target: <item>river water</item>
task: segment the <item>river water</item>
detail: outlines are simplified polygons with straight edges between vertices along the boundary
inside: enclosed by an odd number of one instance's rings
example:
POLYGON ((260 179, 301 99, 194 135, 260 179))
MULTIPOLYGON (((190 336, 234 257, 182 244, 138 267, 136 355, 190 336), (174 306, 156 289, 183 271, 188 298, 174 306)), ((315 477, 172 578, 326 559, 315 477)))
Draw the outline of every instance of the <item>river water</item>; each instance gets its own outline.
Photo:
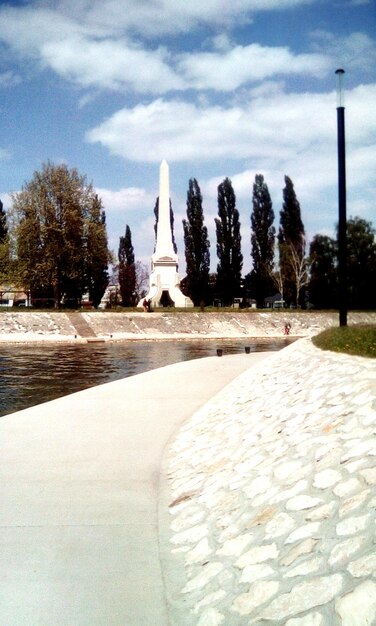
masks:
POLYGON ((90 387, 137 374, 177 362, 203 357, 216 355, 217 348, 222 348, 224 354, 244 353, 245 345, 249 346, 251 352, 268 351, 276 351, 292 342, 289 338, 282 339, 199 340, 191 341, 136 341, 120 343, 108 343, 69 345, 6 345, 2 344, 0 351, 0 416, 4 415, 90 387))

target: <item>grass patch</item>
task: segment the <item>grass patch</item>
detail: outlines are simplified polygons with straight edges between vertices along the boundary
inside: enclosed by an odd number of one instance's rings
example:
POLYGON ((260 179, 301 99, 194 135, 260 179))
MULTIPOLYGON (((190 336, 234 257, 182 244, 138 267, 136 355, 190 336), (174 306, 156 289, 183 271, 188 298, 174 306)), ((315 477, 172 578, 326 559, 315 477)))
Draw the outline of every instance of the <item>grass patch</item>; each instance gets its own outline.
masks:
POLYGON ((376 358, 376 325, 359 325, 353 326, 338 327, 329 329, 312 338, 312 340, 315 346, 324 350, 327 350, 365 357, 376 358))

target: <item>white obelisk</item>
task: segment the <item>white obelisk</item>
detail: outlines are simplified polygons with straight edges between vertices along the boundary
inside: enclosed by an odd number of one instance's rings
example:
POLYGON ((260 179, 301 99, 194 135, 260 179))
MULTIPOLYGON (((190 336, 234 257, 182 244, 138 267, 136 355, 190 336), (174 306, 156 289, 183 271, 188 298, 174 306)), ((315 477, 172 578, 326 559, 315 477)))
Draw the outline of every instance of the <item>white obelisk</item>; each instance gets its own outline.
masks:
POLYGON ((166 161, 164 159, 160 166, 159 191, 158 217, 156 247, 153 257, 156 260, 163 257, 176 257, 173 246, 170 216, 169 174, 169 167, 166 161))
MULTIPOLYGON (((157 233, 155 251, 151 259, 151 264, 150 287, 145 299, 151 301, 151 306, 155 308, 163 306, 171 306, 187 308, 193 306, 193 302, 180 291, 180 281, 178 271, 178 257, 174 250, 171 227, 170 214, 169 169, 167 162, 164 159, 160 166, 158 212, 157 233)), ((137 305, 142 306, 143 300, 137 305)))

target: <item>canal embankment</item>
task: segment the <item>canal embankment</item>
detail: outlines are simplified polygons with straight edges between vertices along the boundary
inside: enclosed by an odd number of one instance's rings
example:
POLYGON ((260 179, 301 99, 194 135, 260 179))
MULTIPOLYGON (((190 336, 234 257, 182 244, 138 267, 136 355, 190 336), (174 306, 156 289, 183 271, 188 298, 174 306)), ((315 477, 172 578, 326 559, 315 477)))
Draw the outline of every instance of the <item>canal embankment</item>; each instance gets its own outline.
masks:
MULTIPOLYGON (((104 312, 88 311, 71 313, 67 312, 39 312, 31 311, 9 312, 5 311, 0 313, 0 342, 34 342, 85 342, 137 340, 180 339, 208 338, 277 337, 283 336, 286 322, 291 324, 290 334, 295 337, 310 337, 327 328, 338 325, 338 312, 293 311, 287 311, 181 312, 104 312)), ((376 324, 376 312, 350 312, 348 318, 349 324, 376 324)))

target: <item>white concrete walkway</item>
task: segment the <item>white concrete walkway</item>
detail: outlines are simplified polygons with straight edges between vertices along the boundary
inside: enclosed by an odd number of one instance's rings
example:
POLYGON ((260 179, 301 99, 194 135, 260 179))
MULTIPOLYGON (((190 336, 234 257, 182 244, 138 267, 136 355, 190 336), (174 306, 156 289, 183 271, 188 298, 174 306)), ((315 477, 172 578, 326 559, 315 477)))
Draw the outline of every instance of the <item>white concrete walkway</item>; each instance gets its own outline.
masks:
POLYGON ((157 522, 158 486, 161 459, 168 440, 179 426, 228 382, 272 353, 213 357, 177 364, 71 395, 0 419, 0 481, 1 485, 0 534, 1 575, 0 582, 0 626, 166 626, 168 621, 159 556, 157 522))

